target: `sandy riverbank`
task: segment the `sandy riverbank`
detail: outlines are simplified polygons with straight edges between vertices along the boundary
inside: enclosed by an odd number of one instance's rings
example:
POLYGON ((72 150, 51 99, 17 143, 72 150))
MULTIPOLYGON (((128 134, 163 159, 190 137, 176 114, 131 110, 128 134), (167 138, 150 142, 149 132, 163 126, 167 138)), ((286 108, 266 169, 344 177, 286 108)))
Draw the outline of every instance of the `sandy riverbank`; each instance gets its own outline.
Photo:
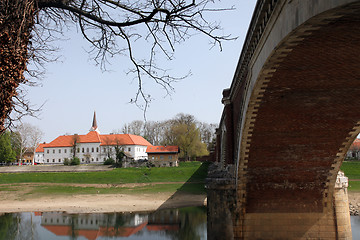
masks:
POLYGON ((31 212, 38 211, 42 212, 51 211, 61 211, 71 213, 87 213, 110 212, 126 212, 149 211, 165 208, 174 208, 190 206, 201 206, 206 204, 206 195, 199 195, 179 193, 174 194, 170 193, 159 193, 155 194, 101 194, 81 195, 67 196, 69 197, 57 196, 53 197, 49 196, 37 198, 19 199, 14 198, 0 199, 0 213, 9 212, 31 212))
MULTIPOLYGON (((14 195, 2 196, 0 198, 0 213, 11 212, 29 212, 38 211, 42 212, 51 211, 62 211, 70 213, 87 213, 110 212, 128 212, 151 211, 164 208, 174 208, 190 206, 201 206, 206 205, 206 194, 199 195, 180 193, 157 193, 155 194, 100 194, 78 195, 70 196, 66 197, 62 196, 50 196, 35 198, 19 198, 14 195)), ((349 192, 349 203, 351 215, 360 215, 360 192, 349 192)))

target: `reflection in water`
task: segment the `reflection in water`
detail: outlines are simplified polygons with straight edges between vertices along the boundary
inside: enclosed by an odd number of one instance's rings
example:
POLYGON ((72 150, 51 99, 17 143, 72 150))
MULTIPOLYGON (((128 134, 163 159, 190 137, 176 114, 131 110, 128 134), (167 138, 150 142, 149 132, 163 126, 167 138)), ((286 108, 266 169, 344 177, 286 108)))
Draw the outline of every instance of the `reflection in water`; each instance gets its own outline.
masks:
MULTIPOLYGON (((192 207, 190 208, 174 209, 157 211, 153 213, 138 213, 80 214, 70 214, 59 212, 45 212, 4 214, 0 215, 0 240, 21 240, 25 239, 29 240, 73 239, 86 239, 91 240, 110 239, 149 239, 158 240, 162 239, 185 240, 207 239, 206 232, 206 208, 202 207, 192 207)), ((360 216, 351 216, 351 222, 353 239, 360 239, 360 216)))
POLYGON ((27 213, 4 214, 0 216, 0 240, 5 239, 82 239, 121 239, 125 238, 130 239, 176 239, 187 240, 206 239, 206 207, 192 207, 189 208, 161 210, 151 213, 109 213, 105 214, 101 213, 91 214, 70 214, 59 212, 27 213))

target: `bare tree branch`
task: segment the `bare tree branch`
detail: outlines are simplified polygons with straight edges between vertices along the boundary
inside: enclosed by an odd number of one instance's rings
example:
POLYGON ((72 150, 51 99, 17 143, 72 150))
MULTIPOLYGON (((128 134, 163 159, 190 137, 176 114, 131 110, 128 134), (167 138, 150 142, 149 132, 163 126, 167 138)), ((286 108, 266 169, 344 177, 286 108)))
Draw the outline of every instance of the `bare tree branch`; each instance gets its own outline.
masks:
MULTIPOLYGON (((172 61, 176 45, 183 42, 193 35, 199 33, 211 39, 213 46, 218 46, 222 51, 222 41, 235 39, 228 35, 218 35, 220 24, 208 21, 205 16, 210 13, 221 11, 232 10, 233 7, 219 9, 210 7, 214 0, 139 0, 135 1, 125 0, 1 0, 0 5, 0 34, 0 39, 3 48, 15 46, 14 52, 21 52, 22 58, 18 65, 24 65, 17 74, 21 77, 15 77, 8 95, 1 96, 0 102, 10 99, 3 107, 4 111, 0 117, 0 126, 4 125, 4 119, 9 118, 11 110, 17 104, 22 105, 25 112, 32 108, 25 107, 29 103, 21 99, 14 90, 21 84, 31 85, 36 82, 24 78, 23 74, 27 71, 29 78, 35 78, 43 72, 45 63, 49 61, 57 61, 58 57, 50 58, 57 49, 50 44, 62 37, 65 30, 71 24, 78 26, 83 36, 91 45, 89 52, 95 62, 105 71, 110 58, 117 55, 126 55, 134 68, 129 70, 127 74, 133 74, 138 83, 138 89, 134 97, 131 101, 146 112, 153 98, 145 91, 143 83, 148 80, 153 81, 161 86, 169 96, 174 90, 172 84, 188 76, 189 73, 179 77, 172 76, 169 70, 156 65, 159 56, 172 61), (148 44, 149 54, 135 51, 140 43, 148 44), (35 70, 27 70, 26 66, 30 60, 35 70), (11 31, 15 32, 8 41, 6 37, 11 31), (140 98, 144 103, 140 104, 140 98)), ((0 58, 7 60, 9 55, 2 54, 0 58)), ((14 112, 21 113, 21 107, 14 112)), ((10 62, 3 62, 4 66, 10 62)), ((1 127, 0 132, 5 128, 1 127)), ((19 69, 14 65, 14 69, 19 69)))

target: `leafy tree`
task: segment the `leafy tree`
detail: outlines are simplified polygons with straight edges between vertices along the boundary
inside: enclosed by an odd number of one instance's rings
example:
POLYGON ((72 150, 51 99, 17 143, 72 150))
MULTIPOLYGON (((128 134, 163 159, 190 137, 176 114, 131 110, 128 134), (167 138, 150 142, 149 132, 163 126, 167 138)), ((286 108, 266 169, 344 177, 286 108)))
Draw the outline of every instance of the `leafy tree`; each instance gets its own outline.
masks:
POLYGON ((71 159, 70 165, 80 165, 80 159, 77 157, 75 157, 71 159))
POLYGON ((180 122, 172 126, 172 132, 175 137, 174 142, 170 145, 178 145, 180 148, 180 156, 189 160, 200 156, 208 155, 208 150, 207 152, 206 144, 201 142, 200 136, 200 132, 195 123, 188 122, 188 124, 180 122))
POLYGON ((113 165, 115 162, 115 160, 111 158, 107 158, 104 162, 104 165, 113 165))
POLYGON ((70 165, 71 162, 68 158, 64 158, 63 164, 67 166, 70 165))
POLYGON ((11 140, 10 133, 7 131, 0 135, 0 162, 4 162, 8 163, 12 162, 16 160, 16 153, 13 149, 11 145, 11 140))
POLYGON ((170 120, 158 121, 148 121, 144 122, 139 120, 133 122, 129 124, 124 124, 122 133, 130 133, 142 136, 154 145, 179 145, 181 149, 180 157, 194 158, 200 156, 207 155, 214 144, 216 124, 210 124, 197 121, 194 116, 189 114, 180 113, 170 120), (136 131, 132 131, 131 129, 137 129, 136 131), (144 130, 140 131, 142 127, 144 130))
POLYGON ((57 39, 70 24, 75 24, 81 32, 83 36, 91 45, 90 53, 96 63, 106 70, 105 63, 116 54, 126 55, 133 66, 128 72, 138 81, 138 89, 132 102, 146 110, 152 98, 144 91, 143 84, 145 78, 155 81, 169 94, 173 90, 172 83, 187 76, 175 77, 169 74, 167 70, 156 65, 156 61, 161 57, 172 61, 175 46, 198 32, 212 39, 213 45, 219 45, 221 50, 221 41, 231 39, 230 37, 216 34, 220 29, 219 24, 207 20, 208 14, 225 9, 214 9, 211 5, 214 0, 172 0, 160 1, 148 0, 130 1, 108 0, 1 0, 0 6, 0 73, 2 94, 0 94, 0 132, 4 131, 5 119, 10 126, 13 120, 25 114, 30 114, 34 113, 19 87, 22 83, 30 85, 35 82, 25 78, 24 73, 28 72, 30 77, 42 70, 44 63, 50 60, 56 60, 56 57, 49 59, 55 49, 48 44, 57 39), (145 46, 150 50, 146 53, 136 50, 136 46, 145 46), (30 61, 40 69, 28 70, 27 66, 30 61), (12 109, 17 113, 15 118, 10 116, 12 109), (144 100, 142 104, 138 104, 140 99, 144 100))

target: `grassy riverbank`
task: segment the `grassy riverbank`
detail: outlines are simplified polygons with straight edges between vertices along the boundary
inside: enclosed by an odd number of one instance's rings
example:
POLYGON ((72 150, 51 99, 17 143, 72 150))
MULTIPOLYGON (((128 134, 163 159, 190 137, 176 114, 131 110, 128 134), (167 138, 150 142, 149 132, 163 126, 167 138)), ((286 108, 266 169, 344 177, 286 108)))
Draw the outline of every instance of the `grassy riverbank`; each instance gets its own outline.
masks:
POLYGON ((0 192, 17 192, 21 195, 25 196, 60 195, 87 194, 135 194, 139 193, 180 192, 195 194, 205 194, 204 181, 207 175, 207 171, 208 163, 192 162, 182 162, 179 167, 167 168, 138 168, 116 169, 104 172, 70 172, 42 173, 0 173, 0 192))
POLYGON ((348 191, 355 192, 360 192, 360 161, 346 161, 342 163, 341 169, 349 179, 349 184, 348 191))

